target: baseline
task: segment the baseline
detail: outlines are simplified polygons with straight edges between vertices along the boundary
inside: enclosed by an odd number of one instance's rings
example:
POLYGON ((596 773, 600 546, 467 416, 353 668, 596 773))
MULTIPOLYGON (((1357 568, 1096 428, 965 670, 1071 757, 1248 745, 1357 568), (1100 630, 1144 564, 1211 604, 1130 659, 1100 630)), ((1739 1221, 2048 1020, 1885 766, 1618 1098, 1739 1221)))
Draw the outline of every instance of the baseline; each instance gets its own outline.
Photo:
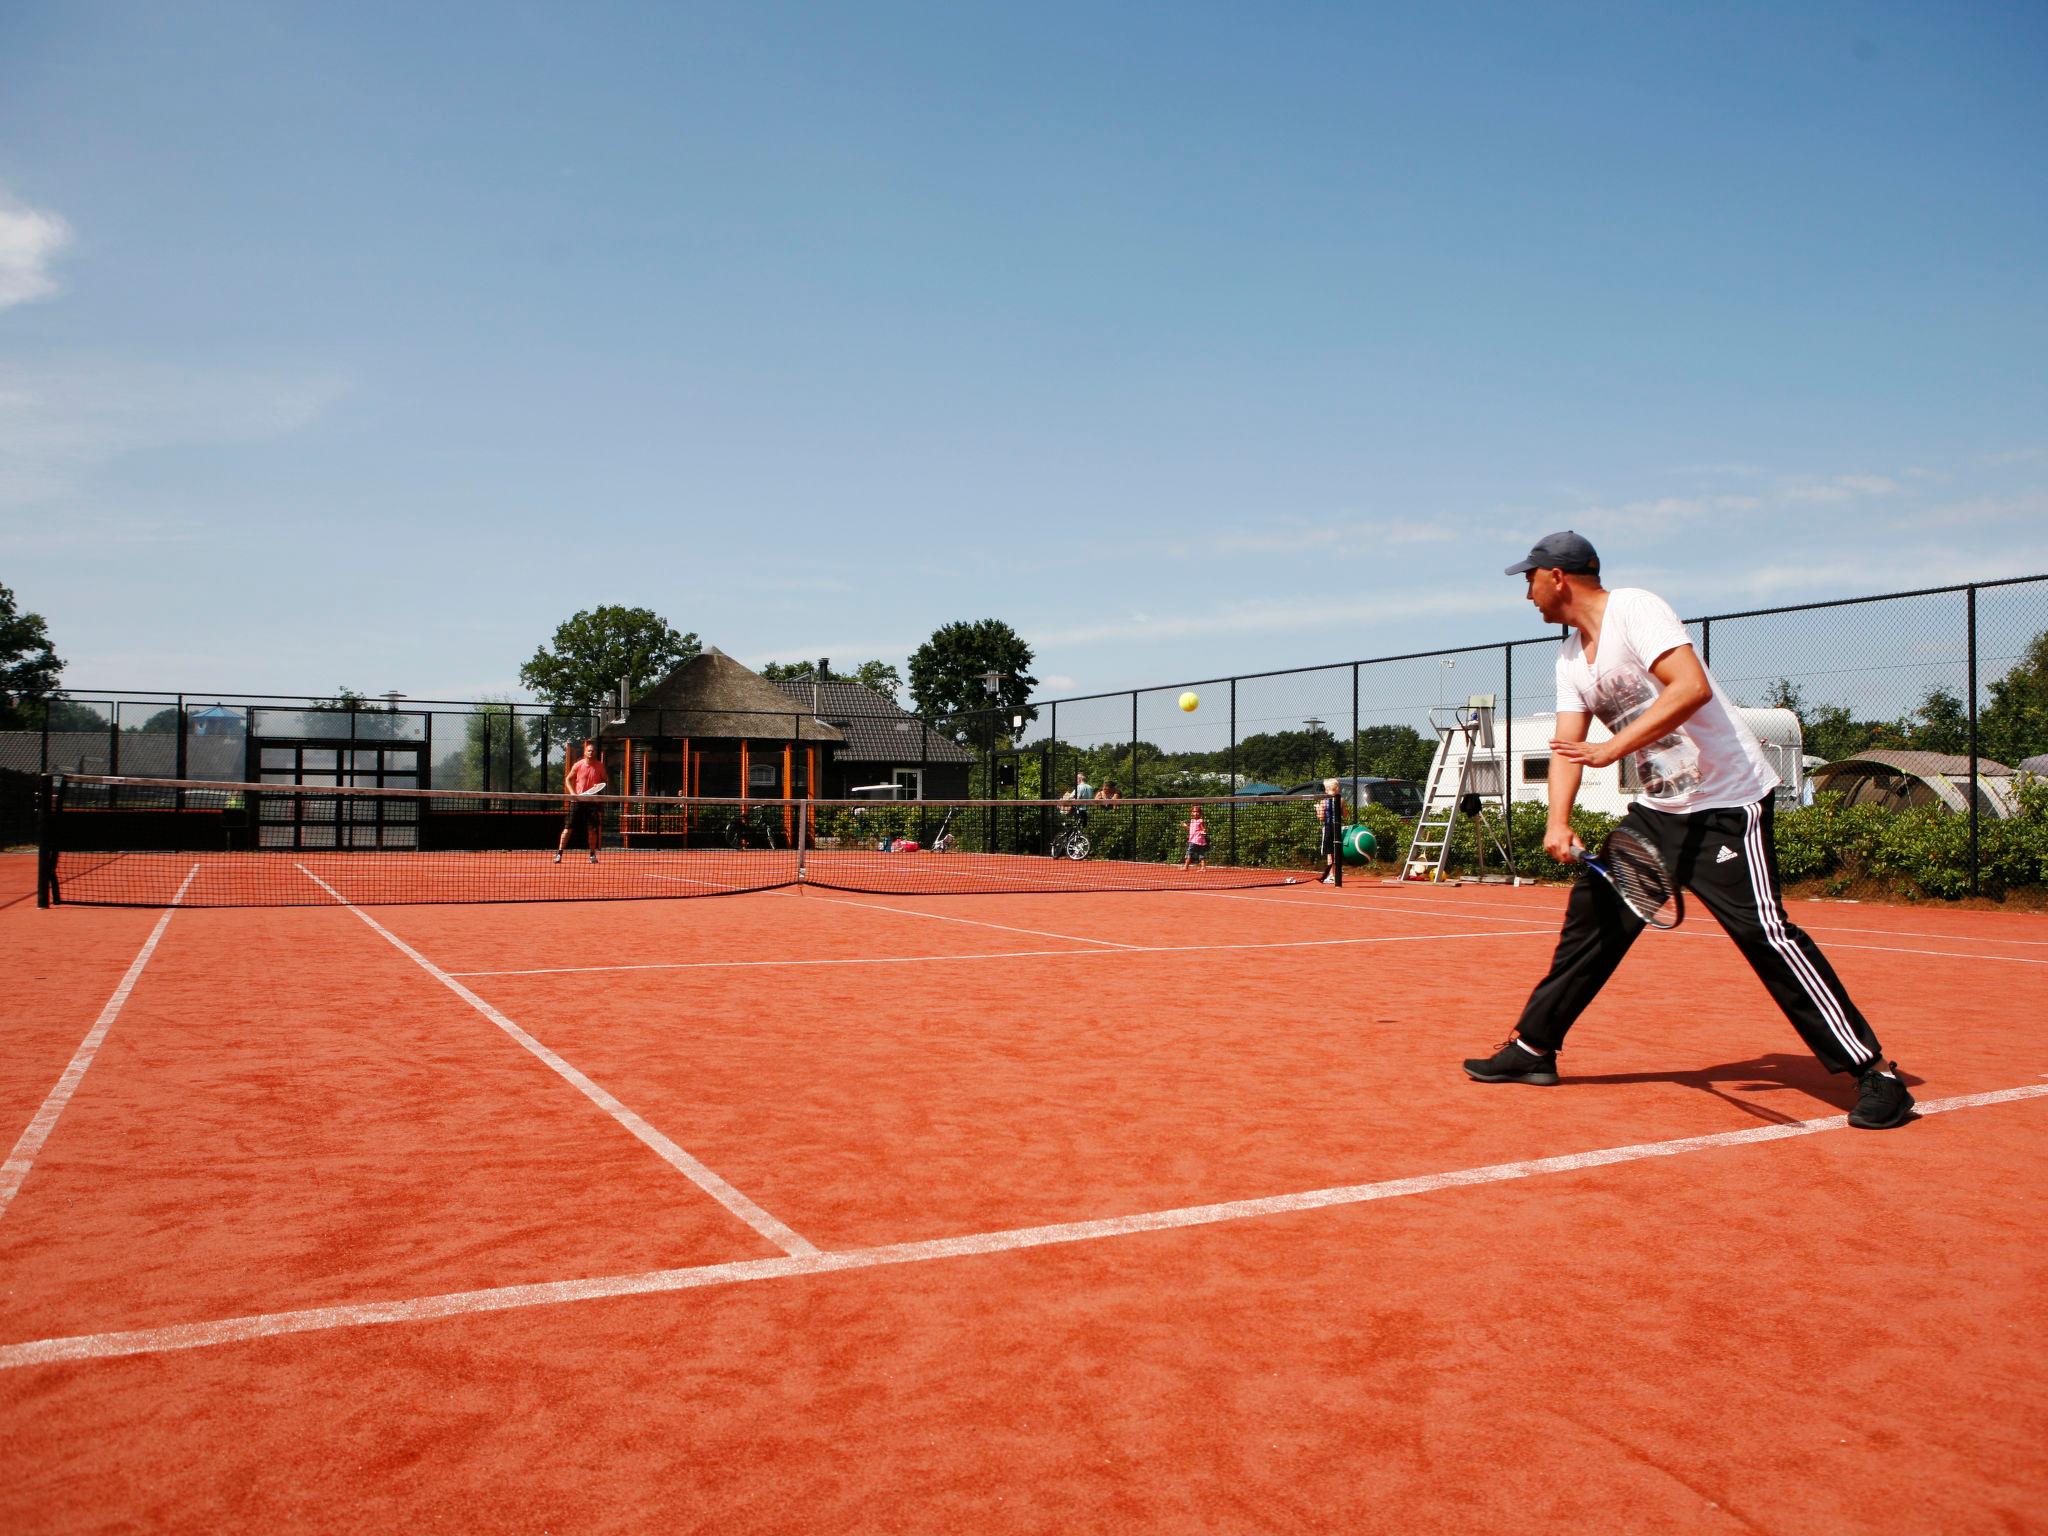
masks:
MULTIPOLYGON (((502 1287, 407 1300, 317 1308, 139 1330, 57 1338, 0 1346, 0 1370, 68 1361, 163 1353, 297 1333, 416 1321, 1005 1252, 1280 1215, 1807 1136, 1847 1128, 1845 1114, 1723 1132, 1292 1194, 836 1252, 812 1251, 782 1259, 749 1260, 620 1276, 502 1287)), ((1924 1116, 2047 1097, 2048 1083, 1922 1102, 1916 1112, 1924 1116)))

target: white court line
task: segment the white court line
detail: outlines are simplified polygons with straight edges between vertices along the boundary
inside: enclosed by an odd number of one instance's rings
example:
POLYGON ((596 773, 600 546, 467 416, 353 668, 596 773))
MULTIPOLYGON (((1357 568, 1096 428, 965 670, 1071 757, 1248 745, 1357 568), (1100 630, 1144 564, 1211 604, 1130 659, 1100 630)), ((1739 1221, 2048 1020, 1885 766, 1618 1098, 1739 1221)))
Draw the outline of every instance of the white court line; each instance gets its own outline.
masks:
POLYGON ((199 868, 196 862, 181 884, 169 907, 161 916, 53 1088, 0 1169, 0 1218, 4 1215, 31 1170, 35 1158, 47 1140, 140 977, 199 868))
POLYGON ((1468 933, 1381 935, 1329 939, 1193 945, 1125 946, 1115 949, 994 952, 905 956, 771 959, 743 961, 658 962, 523 969, 449 972, 450 976, 475 977, 552 975, 644 971, 944 963, 954 961, 996 961, 1029 958, 1115 958, 1132 955, 1268 950, 1505 938, 1548 938, 1548 933, 1491 930, 1468 933))
MULTIPOLYGON (((1924 931, 1876 929, 1835 924, 1800 923, 1807 933, 1852 934, 1905 937, 1932 941, 1975 942, 2048 947, 2048 939, 2009 938, 1985 934, 1964 935, 1924 931)), ((1479 906, 1498 911, 1512 910, 1509 902, 1443 900, 1431 901, 1414 894, 1396 894, 1389 890, 1373 890, 1370 894, 1387 896, 1387 907, 1414 906, 1470 914, 1473 907, 1479 906)), ((1295 907, 1317 907, 1313 901, 1305 902, 1292 898, 1259 897, 1226 892, 1201 892, 1205 894, 1283 903, 1295 907)), ((1563 891, 1564 887, 1531 887, 1531 891, 1563 891)), ((1326 911, 1362 910, 1357 908, 1319 907, 1326 911)), ((1905 953, 1942 953, 1946 952, 1904 950, 1905 953)), ((1369 888, 1355 885, 1349 888, 1364 891, 1369 888)), ((1998 958, 1993 956, 1966 956, 1970 958, 1998 958)), ((1475 917, 1475 920, 1507 920, 1475 917)))
MULTIPOLYGON (((2023 956, 1838 942, 1830 938, 1823 951, 1856 950, 2046 966, 2048 961, 2023 956)), ((1201 893, 1227 899, 1261 901, 1315 911, 1377 917, 1386 916, 1388 908, 1332 907, 1301 903, 1291 899, 1256 896, 1224 892, 1201 893)), ((1478 913, 1461 912, 1469 920, 1504 923, 1520 923, 1549 932, 1557 929, 1558 920, 1493 917, 1478 913)), ((1675 931, 1671 937, 1709 940, 1726 938, 1717 925, 1709 928, 1687 927, 1675 931)), ((1807 933, 1882 933, 1891 931, 1801 926, 1807 933)), ((1427 903, 1433 911, 1460 911, 1463 904, 1454 902, 1427 903)), ((1901 936, 1941 939, 1957 936, 1905 933, 1901 936)), ((1410 898, 1399 898, 1399 905, 1425 905, 1410 898)), ((1988 941, 1993 942, 2035 943, 2029 940, 1988 941)), ((1973 936, 1959 941, 1978 942, 1973 936)))
POLYGON ((295 866, 361 920, 566 1081, 669 1164, 766 1239, 793 1256, 817 1252, 809 1242, 759 1206, 645 1120, 487 1002, 359 908, 347 902, 302 864, 295 866))
POLYGON ((1145 947, 1106 940, 1019 927, 979 920, 898 908, 836 896, 822 896, 813 887, 807 893, 807 898, 892 913, 896 915, 959 923, 1069 942, 1095 944, 1117 949, 1139 949, 1145 947))
MULTIPOLYGON (((332 1306, 141 1329, 57 1338, 0 1346, 0 1370, 59 1362, 161 1353, 299 1333, 435 1319, 996 1253, 1288 1214, 1807 1136, 1846 1128, 1845 1114, 1813 1119, 1306 1192, 868 1248, 668 1269, 629 1275, 500 1287, 405 1300, 332 1306)), ((1923 1116, 2048 1096, 2046 1083, 1921 1103, 1917 1112, 1923 1116)))

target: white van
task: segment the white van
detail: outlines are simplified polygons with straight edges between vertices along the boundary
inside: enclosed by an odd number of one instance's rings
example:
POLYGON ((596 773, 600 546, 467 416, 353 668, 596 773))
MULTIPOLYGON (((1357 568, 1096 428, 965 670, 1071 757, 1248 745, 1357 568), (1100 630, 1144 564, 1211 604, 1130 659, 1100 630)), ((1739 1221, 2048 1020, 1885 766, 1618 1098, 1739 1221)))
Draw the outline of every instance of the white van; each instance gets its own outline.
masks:
MULTIPOLYGON (((1555 714, 1545 713, 1515 719, 1510 727, 1494 725, 1495 749, 1490 762, 1487 750, 1481 747, 1468 788, 1490 798, 1499 793, 1499 758, 1508 756, 1511 746, 1510 779, 1513 800, 1548 804, 1549 743, 1555 733, 1555 714)), ((1801 726, 1797 715, 1788 709, 1737 707, 1736 712, 1760 741, 1766 758, 1782 781, 1775 797, 1781 808, 1800 805, 1804 781, 1801 726)), ((1577 801, 1580 807, 1619 816, 1640 790, 1631 758, 1618 763, 1584 771, 1577 801)), ((1454 736, 1445 774, 1454 775, 1464 750, 1463 740, 1454 736)), ((1598 743, 1612 734, 1596 719, 1591 721, 1587 739, 1598 743)))

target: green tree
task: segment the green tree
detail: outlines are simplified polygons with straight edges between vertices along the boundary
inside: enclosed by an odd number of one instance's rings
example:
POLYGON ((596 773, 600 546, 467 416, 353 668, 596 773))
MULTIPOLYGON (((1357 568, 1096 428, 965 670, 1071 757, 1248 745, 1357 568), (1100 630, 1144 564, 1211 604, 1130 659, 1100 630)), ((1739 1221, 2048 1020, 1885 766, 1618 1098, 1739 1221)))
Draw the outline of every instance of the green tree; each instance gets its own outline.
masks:
POLYGON ((1926 695, 1911 721, 1903 722, 1903 732, 1913 748, 1949 754, 1966 754, 1969 749, 1969 725, 1967 707, 1960 696, 1947 688, 1937 686, 1926 695))
POLYGON ((903 680, 897 668, 878 659, 862 662, 854 671, 851 679, 895 703, 898 699, 903 680))
POLYGON ((909 687, 917 712, 928 718, 959 718, 965 735, 974 747, 985 750, 1009 730, 1011 717, 1037 718, 1027 702, 1037 680, 1027 672, 1034 658, 1031 648, 1009 625, 997 619, 952 622, 939 628, 909 659, 909 687), (990 672, 998 674, 996 692, 992 698, 983 681, 990 672))
POLYGON ((539 743, 529 730, 527 721, 505 701, 482 702, 466 719, 462 745, 434 765, 435 788, 457 789, 542 790, 550 787, 540 781, 541 770, 535 759, 539 743))
POLYGON ((790 663, 769 662, 760 671, 760 675, 770 681, 792 680, 817 676, 823 681, 851 681, 871 689, 893 702, 897 699, 902 680, 897 668, 878 659, 861 662, 850 674, 831 669, 828 658, 814 663, 806 661, 790 663))
POLYGON ((2034 635, 2018 661, 2002 677, 1990 684, 1988 701, 1979 714, 1979 741, 1982 754, 2012 766, 2029 757, 2048 752, 2048 630, 2034 635))
POLYGON ((1829 761, 1838 761, 1850 757, 1879 741, 1889 729, 1882 722, 1857 721, 1845 705, 1809 705, 1802 689, 1788 678, 1780 677, 1769 686, 1766 697, 1768 707, 1788 709, 1800 718, 1804 752, 1829 761))
POLYGON ((680 633, 650 609, 608 605, 577 613, 557 627, 550 646, 540 646, 520 671, 521 682, 552 707, 559 719, 571 720, 613 695, 622 677, 634 691, 663 678, 678 665, 698 655, 702 647, 696 633, 680 633))
POLYGON ((309 707, 309 711, 323 713, 354 712, 353 740, 396 740, 404 734, 394 703, 378 701, 345 686, 337 687, 335 698, 315 699, 309 707))
POLYGON ((1426 778, 1436 750, 1436 744, 1411 727, 1397 724, 1383 724, 1363 728, 1358 732, 1357 743, 1359 773, 1369 776, 1421 780, 1426 778))
POLYGON ((0 726, 15 728, 42 723, 64 665, 52 648, 43 616, 20 609, 13 591, 0 585, 0 726))

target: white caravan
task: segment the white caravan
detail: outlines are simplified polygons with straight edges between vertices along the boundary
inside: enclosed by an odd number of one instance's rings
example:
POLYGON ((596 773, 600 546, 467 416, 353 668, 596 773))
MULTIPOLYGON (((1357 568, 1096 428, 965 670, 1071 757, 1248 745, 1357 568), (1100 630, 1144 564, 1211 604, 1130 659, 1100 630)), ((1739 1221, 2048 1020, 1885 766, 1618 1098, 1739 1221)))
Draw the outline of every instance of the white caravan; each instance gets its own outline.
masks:
MULTIPOLYGON (((1510 754, 1510 788, 1514 801, 1548 804, 1549 743, 1555 732, 1555 715, 1549 713, 1516 718, 1510 728, 1497 724, 1493 728, 1494 749, 1479 748, 1467 789, 1490 798, 1499 794, 1499 760, 1510 754)), ((1761 743, 1766 759, 1782 780, 1775 797, 1782 808, 1801 804, 1804 779, 1801 724, 1796 714, 1784 708, 1737 708, 1736 712, 1761 743)), ((1584 771, 1577 801, 1580 807, 1619 816, 1640 790, 1632 758, 1618 763, 1584 771)), ((1466 749, 1464 736, 1451 732, 1442 783, 1453 786, 1466 749)), ((1590 723, 1589 740, 1599 742, 1612 734, 1595 718, 1590 723)))

